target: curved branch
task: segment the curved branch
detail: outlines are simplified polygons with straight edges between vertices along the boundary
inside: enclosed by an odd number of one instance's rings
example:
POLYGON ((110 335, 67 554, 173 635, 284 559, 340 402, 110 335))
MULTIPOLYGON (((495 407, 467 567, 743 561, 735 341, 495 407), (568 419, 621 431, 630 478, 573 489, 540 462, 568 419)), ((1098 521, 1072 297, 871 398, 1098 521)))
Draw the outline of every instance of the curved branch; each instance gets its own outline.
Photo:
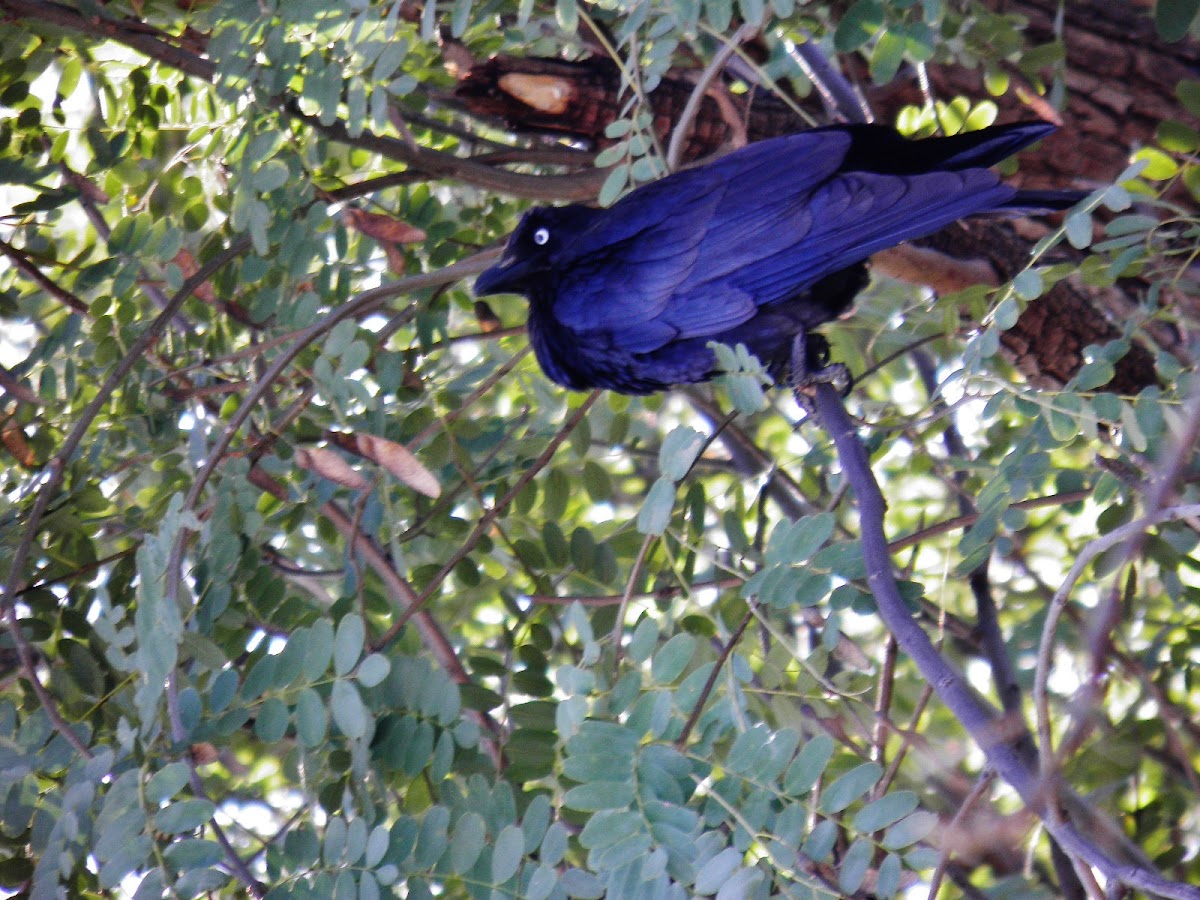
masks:
POLYGON ((963 676, 942 657, 908 611, 894 577, 882 519, 887 505, 871 470, 868 456, 836 390, 829 384, 819 384, 816 389, 815 405, 818 417, 834 441, 845 477, 854 489, 860 511, 861 540, 868 578, 882 620, 945 704, 984 752, 990 766, 1009 783, 1041 820, 1048 833, 1068 852, 1099 870, 1111 884, 1118 883, 1175 900, 1200 900, 1200 888, 1173 882, 1151 869, 1117 860, 1062 817, 1057 798, 1049 793, 1047 785, 1029 768, 1010 736, 1000 713, 974 693, 963 676))

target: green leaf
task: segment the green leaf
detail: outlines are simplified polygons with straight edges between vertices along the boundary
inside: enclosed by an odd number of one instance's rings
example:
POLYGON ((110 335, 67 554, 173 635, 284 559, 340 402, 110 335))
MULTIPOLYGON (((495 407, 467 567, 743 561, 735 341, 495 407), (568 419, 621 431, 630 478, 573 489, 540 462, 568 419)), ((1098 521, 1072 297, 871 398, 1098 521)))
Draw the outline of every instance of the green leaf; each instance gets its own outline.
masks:
POLYGON ((742 864, 743 860, 743 854, 733 848, 726 848, 704 864, 697 873, 695 882, 693 887, 696 894, 714 894, 722 887, 742 864))
POLYGON ((852 52, 865 44, 884 23, 884 12, 882 3, 877 0, 857 0, 847 11, 838 24, 834 37, 834 45, 837 51, 843 53, 852 52))
POLYGON ((1155 7, 1155 23, 1159 36, 1164 40, 1170 42, 1183 40, 1187 35, 1200 9, 1200 0, 1157 0, 1155 7))
POLYGON ((1022 300, 1031 301, 1038 298, 1042 294, 1044 287, 1042 276, 1036 269, 1026 269, 1017 275, 1013 280, 1012 285, 1015 292, 1022 300))
POLYGON ((152 776, 146 783, 145 792, 148 801, 157 804, 170 799, 178 793, 188 781, 190 773, 190 768, 187 763, 180 761, 167 764, 152 776))
POLYGON ((487 833, 486 823, 478 813, 469 810, 458 820, 450 840, 450 870, 460 875, 466 872, 476 863, 483 849, 487 833))
POLYGON ((326 619, 318 619, 309 629, 308 642, 304 659, 303 676, 308 683, 315 682, 325 674, 332 656, 334 641, 334 631, 332 626, 326 619))
POLYGON ((684 424, 674 428, 665 438, 659 452, 659 467, 663 476, 675 482, 682 480, 691 468, 705 444, 706 436, 684 424))
POLYGON ((1141 174, 1145 178, 1155 181, 1163 181, 1174 177, 1179 171, 1179 164, 1167 154, 1155 147, 1142 147, 1133 154, 1132 160, 1145 162, 1145 167, 1141 174))
POLYGON ((611 206, 621 195, 629 181, 630 167, 627 163, 616 166, 611 170, 603 183, 597 198, 597 203, 602 207, 611 206))
POLYGON ((848 895, 852 895, 856 893, 863 882, 869 870, 873 848, 869 841, 859 838, 852 843, 840 862, 838 884, 839 888, 848 895))
POLYGON ((925 811, 918 811, 909 815, 886 830, 881 843, 884 848, 890 850, 900 850, 926 838, 938 826, 938 817, 933 813, 925 811))
POLYGON ((918 800, 916 794, 910 791, 896 791, 866 805, 855 815, 853 822, 855 829, 861 832, 870 833, 886 828, 913 812, 917 808, 918 800))
POLYGON ((454 0, 451 15, 451 35, 457 39, 462 37, 470 23, 470 17, 472 6, 472 0, 454 0))
POLYGON ((339 680, 333 683, 330 704, 335 724, 349 738, 360 738, 367 732, 368 714, 356 687, 351 681, 339 680))
POLYGON ((220 845, 213 841, 198 839, 186 839, 169 844, 164 851, 164 856, 171 865, 181 870, 200 868, 218 865, 224 858, 224 852, 220 845))
POLYGON ((1076 211, 1069 214, 1064 221, 1064 226, 1068 242, 1077 249, 1085 249, 1091 244, 1093 231, 1091 213, 1076 211))
POLYGON ((510 824, 501 830, 494 843, 492 855, 492 879, 495 884, 503 884, 511 879, 518 872, 525 850, 525 837, 520 827, 510 824))
POLYGON ((894 854, 888 854, 880 865, 878 870, 874 892, 876 896, 885 900, 896 896, 900 889, 902 872, 902 863, 900 857, 894 854))
POLYGON ((204 799, 193 798, 179 801, 157 811, 154 815, 154 825, 156 830, 169 834, 174 834, 196 830, 211 819, 215 810, 213 803, 204 799))
POLYGON ((1003 299, 993 312, 993 319, 997 328, 1008 330, 1015 325, 1019 317, 1021 309, 1014 296, 1010 295, 1003 299))
POLYGON ((558 884, 558 874, 553 865, 543 863, 536 868, 525 892, 525 900, 546 900, 558 884))
POLYGON ((266 700, 260 708, 255 721, 255 734, 266 743, 275 743, 282 739, 286 731, 288 723, 288 710, 286 705, 278 698, 273 697, 266 700))
POLYGON ((290 173, 286 163, 279 159, 270 159, 254 170, 250 180, 254 188, 262 193, 267 193, 284 186, 290 178, 290 173))
POLYGON ((835 744, 829 735, 818 735, 806 743, 794 761, 787 768, 783 781, 783 789, 789 795, 798 797, 808 793, 813 788, 824 772, 832 757, 835 744))
POLYGON ((801 846, 801 852, 810 859, 816 862, 823 862, 828 860, 838 836, 838 823, 832 819, 826 819, 819 822, 808 835, 801 846))
POLYGON ((554 822, 548 829, 539 848, 538 857, 544 865, 557 866, 563 859, 567 850, 569 833, 564 825, 560 822, 554 822))
POLYGON ((324 702, 313 688, 304 688, 299 694, 296 704, 296 724, 297 736, 303 747, 314 748, 320 746, 324 740, 327 732, 328 718, 324 702))
POLYGON ((343 617, 338 626, 334 640, 333 649, 334 673, 339 677, 344 676, 355 667, 363 651, 365 640, 365 626, 360 616, 351 612, 343 617))
POLYGON ((634 799, 633 785, 627 782, 605 781, 598 781, 577 786, 567 791, 563 798, 563 804, 569 808, 586 812, 627 807, 634 799))
POLYGON ((355 678, 365 687, 374 687, 383 682, 390 672, 391 665, 387 657, 377 653, 370 653, 359 665, 355 678))
POLYGON ((695 637, 686 633, 680 633, 671 638, 653 658, 651 672, 653 679, 660 684, 670 684, 675 682, 681 675, 693 656, 696 645, 695 637))
POLYGON ((669 523, 673 509, 676 490, 675 482, 664 476, 660 476, 653 484, 637 516, 637 528, 642 534, 659 535, 664 533, 669 523))
POLYGON ((339 816, 333 816, 327 822, 321 850, 322 857, 327 865, 333 866, 342 862, 345 850, 348 828, 344 819, 339 816))
POLYGON ((822 795, 820 806, 822 812, 829 815, 841 812, 861 797, 875 785, 883 774, 882 768, 874 763, 864 763, 841 776, 828 785, 822 795))
POLYGON ((803 517, 792 523, 781 522, 773 531, 766 552, 766 561, 774 563, 785 563, 793 565, 808 561, 821 549, 831 536, 836 523, 835 517, 829 513, 821 513, 816 515, 803 517))
POLYGON ((871 55, 870 66, 870 75, 875 84, 886 84, 894 78, 904 60, 907 39, 903 29, 893 26, 881 31, 871 55))
POLYGON ((731 25, 733 14, 733 5, 731 0, 704 0, 705 15, 716 33, 725 33, 731 25))
POLYGON ((755 25, 761 25, 765 12, 764 0, 739 0, 739 7, 743 21, 748 24, 755 25))
POLYGON ((648 659, 656 646, 659 634, 658 622, 649 616, 641 620, 635 628, 626 649, 630 659, 634 662, 640 664, 648 659))
POLYGON ((1112 363, 1108 359, 1099 358, 1084 364, 1072 380, 1072 386, 1078 391, 1090 391, 1101 387, 1109 383, 1115 375, 1115 370, 1112 363))
POLYGON ((574 34, 578 26, 578 9, 575 0, 556 0, 555 7, 555 16, 560 28, 568 34, 574 34))
MULTIPOLYGON (((606 148, 596 155, 594 161, 594 165, 599 168, 606 168, 614 165, 625 159, 628 154, 628 145, 624 142, 620 142, 606 148)), ((628 120, 617 120, 628 126, 628 120)))
POLYGON ((612 121, 604 129, 605 137, 613 140, 617 140, 625 137, 630 131, 632 127, 632 121, 626 117, 612 121))
POLYGON ((589 850, 602 849, 613 846, 635 834, 642 833, 645 828, 642 817, 639 813, 627 810, 603 810, 592 816, 584 827, 579 836, 580 845, 589 850))

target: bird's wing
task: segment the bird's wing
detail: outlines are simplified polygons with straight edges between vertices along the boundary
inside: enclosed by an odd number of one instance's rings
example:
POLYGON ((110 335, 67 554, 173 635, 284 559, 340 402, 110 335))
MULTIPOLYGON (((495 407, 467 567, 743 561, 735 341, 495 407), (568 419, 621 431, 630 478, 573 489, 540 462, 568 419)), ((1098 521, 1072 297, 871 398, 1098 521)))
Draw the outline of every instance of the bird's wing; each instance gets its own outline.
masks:
POLYGON ((698 270, 681 287, 678 299, 682 306, 687 298, 702 298, 706 292, 727 285, 751 294, 760 306, 786 301, 824 277, 899 243, 928 235, 959 219, 1004 205, 1016 192, 987 169, 970 169, 956 172, 932 172, 915 175, 884 175, 860 172, 840 173, 809 194, 803 210, 793 212, 790 223, 783 223, 783 230, 790 233, 791 245, 780 248, 764 241, 757 244, 764 249, 754 259, 725 274, 720 271, 718 251, 701 247, 701 254, 712 261, 706 271, 698 270))
POLYGON ((554 308, 557 319, 575 331, 601 337, 630 352, 647 353, 675 340, 717 335, 749 320, 759 307, 788 300, 825 276, 860 261, 883 248, 930 233, 962 217, 1001 205, 1015 192, 986 169, 899 175, 838 171, 850 142, 844 131, 804 133, 757 144, 713 164, 672 177, 630 194, 569 245, 573 263, 563 274, 554 308))
MULTIPOLYGON (((642 353, 675 338, 717 333, 748 320, 757 309, 752 295, 735 289, 706 296, 703 310, 683 310, 676 301, 680 291, 699 272, 710 270, 708 255, 717 250, 726 258, 725 271, 736 254, 728 244, 741 245, 743 228, 750 240, 762 241, 773 226, 785 226, 790 215, 782 198, 792 198, 792 207, 837 170, 849 146, 849 137, 838 132, 817 132, 760 142, 708 165, 673 175, 631 193, 566 245, 554 312, 556 319, 579 333, 612 333, 624 349, 642 353)), ((774 245, 781 249, 787 242, 775 238, 774 245)))

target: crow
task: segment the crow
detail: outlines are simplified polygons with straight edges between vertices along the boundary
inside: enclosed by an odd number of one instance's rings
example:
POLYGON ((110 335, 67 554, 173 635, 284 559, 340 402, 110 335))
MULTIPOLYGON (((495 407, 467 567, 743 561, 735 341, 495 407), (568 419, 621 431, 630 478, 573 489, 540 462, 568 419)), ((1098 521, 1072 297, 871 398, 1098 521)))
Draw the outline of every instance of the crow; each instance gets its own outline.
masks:
POLYGON ((908 140, 887 126, 854 124, 823 127, 754 143, 708 164, 685 170, 638 188, 606 210, 577 205, 531 208, 510 236, 500 262, 476 278, 475 294, 516 293, 529 299, 528 332, 541 368, 552 381, 573 390, 603 388, 627 394, 647 394, 718 375, 711 342, 746 345, 777 381, 797 378, 814 351, 804 348, 810 330, 843 314, 868 281, 864 262, 872 253, 934 232, 963 217, 989 212, 1068 208, 1085 195, 1071 191, 1022 191, 1002 182, 989 167, 1055 130, 1049 123, 1031 122, 996 126, 948 137, 908 140))

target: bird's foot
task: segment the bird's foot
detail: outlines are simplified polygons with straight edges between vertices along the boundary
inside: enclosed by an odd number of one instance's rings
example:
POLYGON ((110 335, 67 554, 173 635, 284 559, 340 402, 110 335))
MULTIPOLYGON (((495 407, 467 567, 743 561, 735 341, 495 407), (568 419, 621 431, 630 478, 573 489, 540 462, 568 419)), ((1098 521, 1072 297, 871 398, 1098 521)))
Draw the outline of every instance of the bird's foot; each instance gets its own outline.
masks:
POLYGON ((799 405, 810 415, 814 412, 814 393, 816 385, 824 383, 833 386, 843 397, 848 393, 852 384, 852 378, 848 369, 843 363, 830 363, 830 350, 828 342, 822 335, 801 331, 794 336, 789 374, 789 384, 799 405))

